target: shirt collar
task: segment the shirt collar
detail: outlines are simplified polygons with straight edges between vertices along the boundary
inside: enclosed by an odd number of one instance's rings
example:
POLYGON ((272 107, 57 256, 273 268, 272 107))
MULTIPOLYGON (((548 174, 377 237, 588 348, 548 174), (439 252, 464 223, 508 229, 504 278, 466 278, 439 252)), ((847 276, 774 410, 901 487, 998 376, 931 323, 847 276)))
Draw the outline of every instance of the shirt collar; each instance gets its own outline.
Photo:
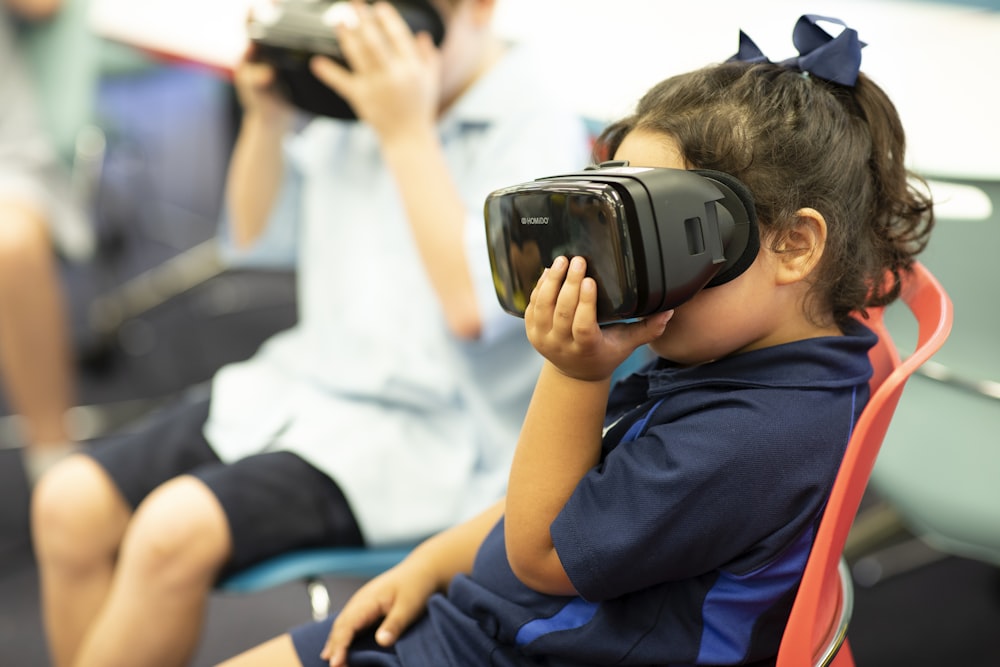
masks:
POLYGON ((856 386, 868 381, 873 373, 867 354, 877 341, 877 336, 860 322, 853 320, 845 328, 844 335, 807 339, 747 352, 696 367, 654 366, 648 373, 650 397, 665 395, 699 385, 720 383, 780 387, 809 387, 826 388, 856 386))

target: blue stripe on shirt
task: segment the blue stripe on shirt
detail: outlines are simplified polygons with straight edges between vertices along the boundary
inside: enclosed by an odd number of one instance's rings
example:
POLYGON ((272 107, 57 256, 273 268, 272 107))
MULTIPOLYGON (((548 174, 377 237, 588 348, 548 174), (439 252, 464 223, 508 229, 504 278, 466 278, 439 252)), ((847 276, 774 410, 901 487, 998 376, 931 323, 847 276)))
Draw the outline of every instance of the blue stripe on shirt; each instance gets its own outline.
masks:
POLYGON ((805 532, 779 559, 753 572, 740 576, 723 572, 706 597, 703 606, 703 632, 697 664, 734 664, 745 658, 750 645, 756 621, 783 596, 799 583, 814 537, 814 530, 805 532))
POLYGON ((516 645, 524 646, 544 635, 555 632, 580 628, 588 623, 597 612, 598 604, 587 601, 581 598, 575 598, 565 605, 561 610, 551 617, 529 621, 519 629, 515 638, 516 645))

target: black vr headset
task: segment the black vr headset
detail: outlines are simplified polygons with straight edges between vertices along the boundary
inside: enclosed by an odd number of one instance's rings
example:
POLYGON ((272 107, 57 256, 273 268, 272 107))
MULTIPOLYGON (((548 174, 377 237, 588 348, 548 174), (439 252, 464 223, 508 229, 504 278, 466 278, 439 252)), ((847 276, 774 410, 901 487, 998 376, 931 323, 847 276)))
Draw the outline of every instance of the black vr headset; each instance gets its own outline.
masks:
MULTIPOLYGON (((339 22, 338 13, 354 11, 349 0, 275 0, 274 4, 253 12, 248 23, 248 33, 252 46, 251 59, 269 64, 275 68, 278 88, 282 95, 297 107, 313 113, 343 119, 355 119, 355 113, 347 102, 315 77, 309 69, 309 60, 316 54, 326 55, 343 66, 347 66, 335 33, 334 25, 339 22)), ((438 46, 444 38, 444 21, 429 0, 390 0, 413 32, 427 32, 438 46)))
POLYGON ((718 171, 630 167, 626 161, 602 163, 581 172, 555 176, 494 191, 485 202, 485 223, 494 282, 501 306, 508 312, 523 318, 530 294, 542 272, 557 256, 583 256, 587 261, 587 275, 595 279, 598 289, 597 316, 601 323, 639 318, 672 308, 692 298, 701 289, 723 284, 737 277, 751 265, 759 251, 759 237, 753 199, 747 187, 735 177, 718 171))

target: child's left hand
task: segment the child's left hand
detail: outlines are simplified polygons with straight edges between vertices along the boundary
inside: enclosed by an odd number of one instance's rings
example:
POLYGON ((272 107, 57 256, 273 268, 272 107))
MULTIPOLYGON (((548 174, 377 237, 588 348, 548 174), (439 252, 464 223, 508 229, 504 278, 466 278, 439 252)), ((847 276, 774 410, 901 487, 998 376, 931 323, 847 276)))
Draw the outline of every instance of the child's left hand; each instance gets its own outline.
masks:
POLYGON ((600 327, 597 321, 597 286, 593 278, 586 277, 586 260, 582 257, 567 258, 559 256, 537 281, 525 313, 526 334, 537 351, 567 376, 586 381, 603 380, 609 378, 617 367, 637 348, 654 340, 662 334, 674 311, 668 311, 651 315, 638 322, 600 327))

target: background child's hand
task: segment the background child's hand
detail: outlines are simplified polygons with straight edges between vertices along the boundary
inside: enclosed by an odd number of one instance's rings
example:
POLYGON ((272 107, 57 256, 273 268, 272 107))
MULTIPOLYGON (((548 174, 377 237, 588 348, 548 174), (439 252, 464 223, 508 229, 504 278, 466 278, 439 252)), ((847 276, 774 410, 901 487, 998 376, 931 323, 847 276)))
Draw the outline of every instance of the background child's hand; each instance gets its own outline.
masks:
POLYGON ((395 8, 382 1, 373 5, 354 3, 359 19, 354 25, 341 24, 336 27, 339 43, 350 70, 325 57, 317 56, 311 61, 312 73, 347 100, 359 118, 372 126, 384 141, 404 135, 415 125, 433 126, 440 102, 441 72, 440 57, 430 37, 425 32, 415 36, 395 8))
POLYGON ((269 64, 254 62, 249 59, 250 51, 248 50, 234 71, 234 83, 245 117, 254 117, 283 131, 293 117, 293 108, 274 88, 276 72, 269 64))
POLYGON ((419 562, 412 555, 397 566, 366 583, 350 598, 334 621, 331 632, 321 656, 333 667, 347 666, 347 650, 358 632, 383 619, 375 633, 375 639, 380 645, 387 646, 393 644, 407 627, 408 627, 424 612, 428 598, 440 588, 439 581, 420 567, 419 562))
POLYGON ((621 363, 637 348, 652 341, 661 335, 673 311, 655 314, 639 322, 600 327, 597 321, 597 287, 594 280, 586 276, 586 260, 580 256, 572 258, 558 257, 542 275, 534 287, 525 314, 526 332, 530 341, 537 351, 566 375, 582 380, 600 380, 608 378, 621 363))

